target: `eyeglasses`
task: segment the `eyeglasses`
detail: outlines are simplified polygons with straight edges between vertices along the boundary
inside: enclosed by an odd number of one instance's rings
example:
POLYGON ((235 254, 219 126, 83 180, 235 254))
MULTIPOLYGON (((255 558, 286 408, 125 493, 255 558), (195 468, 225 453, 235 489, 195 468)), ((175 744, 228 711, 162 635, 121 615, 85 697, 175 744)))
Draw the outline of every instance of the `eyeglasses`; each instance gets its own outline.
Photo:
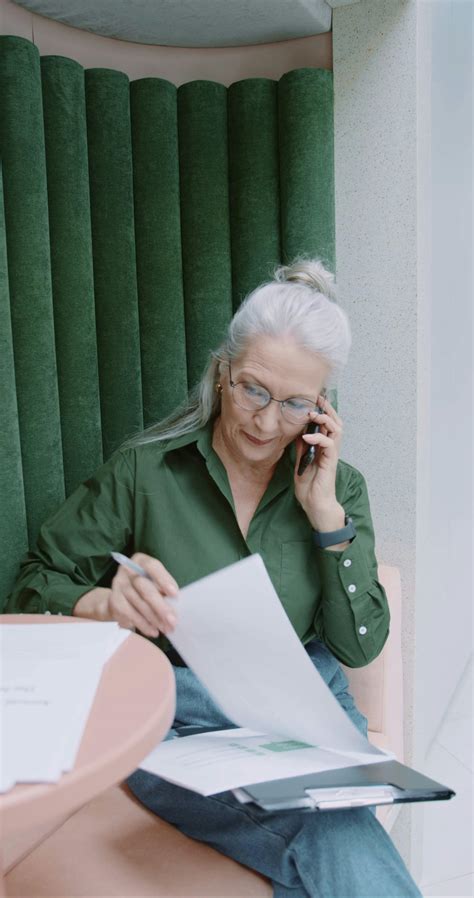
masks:
POLYGON ((244 410, 253 411, 264 409, 273 401, 279 404, 283 416, 288 422, 296 424, 304 424, 310 413, 317 410, 317 406, 314 401, 303 397, 293 397, 283 400, 276 399, 261 385, 245 381, 233 383, 230 363, 228 363, 230 375, 229 383, 232 390, 233 399, 238 406, 244 410))

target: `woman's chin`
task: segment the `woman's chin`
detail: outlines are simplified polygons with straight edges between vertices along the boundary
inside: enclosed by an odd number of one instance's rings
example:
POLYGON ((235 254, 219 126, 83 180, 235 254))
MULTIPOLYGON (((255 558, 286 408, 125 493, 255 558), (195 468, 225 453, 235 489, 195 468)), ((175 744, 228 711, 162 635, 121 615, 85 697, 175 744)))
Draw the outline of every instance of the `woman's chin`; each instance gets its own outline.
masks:
POLYGON ((280 454, 278 451, 278 442, 275 438, 267 442, 262 442, 252 438, 245 432, 241 432, 241 437, 240 442, 242 455, 249 461, 271 464, 276 463, 280 454))

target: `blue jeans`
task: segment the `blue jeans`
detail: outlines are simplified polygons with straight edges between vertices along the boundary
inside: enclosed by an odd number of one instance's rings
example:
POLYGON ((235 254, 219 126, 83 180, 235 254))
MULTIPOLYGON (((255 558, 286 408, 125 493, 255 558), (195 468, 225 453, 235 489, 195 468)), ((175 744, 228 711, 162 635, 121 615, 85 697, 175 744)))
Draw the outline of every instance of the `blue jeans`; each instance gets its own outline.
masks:
MULTIPOLYGON (((151 810, 189 836, 206 843, 271 880, 275 898, 423 898, 389 836, 375 817, 374 809, 365 808, 320 812, 267 812, 249 804, 241 805, 230 791, 206 798, 139 769, 128 778, 127 784, 138 799, 151 810)), ((231 724, 190 669, 175 667, 177 686, 177 705, 175 725, 227 726, 231 724)), ((348 689, 347 678, 335 658, 320 641, 315 640, 305 647, 315 666, 350 718, 363 734, 367 736, 367 720, 357 709, 348 689)))

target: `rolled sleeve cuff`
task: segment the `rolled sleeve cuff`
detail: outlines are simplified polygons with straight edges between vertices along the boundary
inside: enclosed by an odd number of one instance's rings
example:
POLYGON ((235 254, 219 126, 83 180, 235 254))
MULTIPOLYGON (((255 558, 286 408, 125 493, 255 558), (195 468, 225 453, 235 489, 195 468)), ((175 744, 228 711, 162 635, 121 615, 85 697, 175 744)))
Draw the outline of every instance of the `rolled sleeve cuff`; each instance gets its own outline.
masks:
POLYGON ((15 610, 21 613, 63 615, 72 616, 74 607, 79 599, 85 594, 95 587, 90 584, 74 584, 69 581, 62 583, 49 583, 46 588, 39 590, 27 587, 16 597, 15 610))

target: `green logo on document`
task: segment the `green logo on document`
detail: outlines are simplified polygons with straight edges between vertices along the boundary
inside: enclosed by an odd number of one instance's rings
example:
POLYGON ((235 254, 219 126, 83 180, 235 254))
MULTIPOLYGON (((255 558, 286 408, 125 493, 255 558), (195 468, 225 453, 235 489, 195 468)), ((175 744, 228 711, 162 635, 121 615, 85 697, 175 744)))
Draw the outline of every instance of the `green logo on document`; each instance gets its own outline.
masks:
POLYGON ((261 745, 261 748, 276 752, 283 752, 316 747, 310 744, 295 740, 285 740, 287 741, 274 742, 261 745))

